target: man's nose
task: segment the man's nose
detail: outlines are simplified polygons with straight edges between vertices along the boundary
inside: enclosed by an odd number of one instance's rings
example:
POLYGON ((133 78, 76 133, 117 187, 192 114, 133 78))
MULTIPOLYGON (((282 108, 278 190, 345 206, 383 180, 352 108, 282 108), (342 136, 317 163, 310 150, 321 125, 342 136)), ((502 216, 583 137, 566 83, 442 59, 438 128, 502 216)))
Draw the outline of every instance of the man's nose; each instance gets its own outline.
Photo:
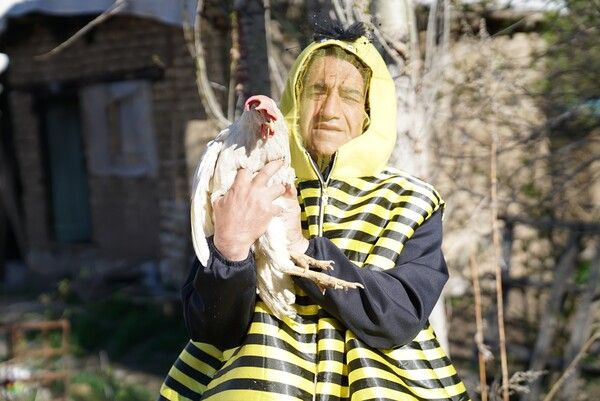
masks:
POLYGON ((340 98, 334 91, 330 91, 332 92, 328 93, 321 108, 321 113, 320 113, 323 118, 328 119, 334 118, 339 116, 340 98))

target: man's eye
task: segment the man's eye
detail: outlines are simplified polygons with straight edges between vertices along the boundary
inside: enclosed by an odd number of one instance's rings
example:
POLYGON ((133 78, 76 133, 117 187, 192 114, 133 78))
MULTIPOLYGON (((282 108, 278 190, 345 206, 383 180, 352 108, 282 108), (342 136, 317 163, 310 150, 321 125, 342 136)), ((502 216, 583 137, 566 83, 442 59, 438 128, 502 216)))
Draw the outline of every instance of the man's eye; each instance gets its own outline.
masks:
POLYGON ((346 94, 347 95, 343 95, 342 98, 349 103, 358 103, 362 102, 362 97, 361 99, 358 95, 346 94))
POLYGON ((358 91, 354 90, 341 89, 343 90, 340 90, 340 95, 343 100, 349 103, 359 103, 363 102, 362 94, 358 91))

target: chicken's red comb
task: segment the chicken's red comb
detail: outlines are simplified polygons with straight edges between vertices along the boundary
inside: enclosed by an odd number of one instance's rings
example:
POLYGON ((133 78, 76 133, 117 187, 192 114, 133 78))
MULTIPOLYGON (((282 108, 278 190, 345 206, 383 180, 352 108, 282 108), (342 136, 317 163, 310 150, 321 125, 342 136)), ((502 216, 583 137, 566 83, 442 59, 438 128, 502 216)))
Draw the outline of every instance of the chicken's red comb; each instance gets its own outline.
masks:
POLYGON ((271 121, 277 121, 277 116, 272 106, 274 103, 270 98, 264 95, 254 95, 247 99, 245 103, 245 110, 247 111, 254 107, 256 110, 265 112, 267 116, 271 121))

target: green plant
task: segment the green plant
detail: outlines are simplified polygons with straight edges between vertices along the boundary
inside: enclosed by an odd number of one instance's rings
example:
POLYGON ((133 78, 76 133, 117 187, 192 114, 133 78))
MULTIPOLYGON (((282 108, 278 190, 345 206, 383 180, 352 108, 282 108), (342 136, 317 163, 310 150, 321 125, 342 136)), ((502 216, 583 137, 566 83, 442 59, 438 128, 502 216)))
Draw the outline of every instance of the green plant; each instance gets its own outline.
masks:
POLYGON ((75 401, 149 401, 154 399, 153 394, 142 386, 138 384, 128 383, 118 378, 109 370, 102 372, 82 372, 73 377, 71 383, 69 396, 75 401))

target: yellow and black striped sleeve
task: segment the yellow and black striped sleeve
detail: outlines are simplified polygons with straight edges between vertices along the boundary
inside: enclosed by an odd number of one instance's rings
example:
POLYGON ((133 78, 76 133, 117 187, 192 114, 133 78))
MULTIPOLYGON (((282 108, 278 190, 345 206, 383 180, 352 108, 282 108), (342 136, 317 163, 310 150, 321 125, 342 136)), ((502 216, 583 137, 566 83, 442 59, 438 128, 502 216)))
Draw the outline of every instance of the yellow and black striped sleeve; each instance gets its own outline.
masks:
POLYGON ((230 261, 223 257, 214 246, 211 236, 208 240, 210 251, 210 256, 206 266, 202 266, 199 261, 195 259, 192 269, 181 291, 185 323, 190 338, 195 341, 211 344, 220 349, 227 349, 240 345, 247 332, 253 313, 256 301, 256 269, 254 255, 250 253, 245 260, 236 262, 230 261))
POLYGON ((394 348, 410 342, 426 325, 430 314, 448 278, 447 267, 441 250, 442 232, 441 211, 438 210, 416 229, 414 234, 405 244, 393 268, 385 270, 367 267, 359 268, 347 258, 341 250, 327 238, 317 237, 311 239, 308 254, 317 259, 335 261, 334 270, 327 272, 333 276, 349 281, 363 283, 364 289, 346 291, 328 290, 323 294, 313 282, 302 278, 295 278, 296 282, 311 298, 328 312, 342 322, 360 339, 370 346, 376 348, 394 348))

